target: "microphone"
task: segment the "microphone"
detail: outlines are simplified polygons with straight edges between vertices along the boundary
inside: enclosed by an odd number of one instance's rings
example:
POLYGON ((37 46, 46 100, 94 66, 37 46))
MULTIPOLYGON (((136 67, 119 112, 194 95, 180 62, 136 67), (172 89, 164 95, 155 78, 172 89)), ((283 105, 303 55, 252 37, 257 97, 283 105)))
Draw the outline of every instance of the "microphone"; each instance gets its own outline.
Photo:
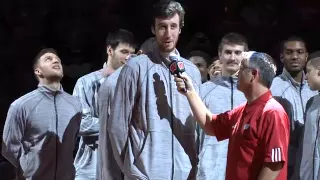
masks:
MULTIPOLYGON (((171 61, 171 63, 169 65, 169 70, 172 75, 177 75, 180 79, 181 77, 181 73, 185 72, 184 62, 183 64, 183 62, 179 60, 177 56, 169 56, 169 58, 171 61)), ((184 92, 188 91, 184 88, 181 90, 184 92)))

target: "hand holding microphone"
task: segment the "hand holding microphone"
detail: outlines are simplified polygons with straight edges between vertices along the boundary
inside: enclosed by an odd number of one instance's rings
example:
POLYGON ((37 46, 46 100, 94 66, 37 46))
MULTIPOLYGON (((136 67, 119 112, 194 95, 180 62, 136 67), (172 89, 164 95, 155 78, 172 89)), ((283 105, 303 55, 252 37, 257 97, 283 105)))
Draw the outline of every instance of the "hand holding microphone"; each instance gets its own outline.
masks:
POLYGON ((177 57, 173 56, 173 57, 170 56, 171 63, 169 65, 169 69, 171 74, 175 76, 175 80, 177 87, 178 91, 182 93, 182 94, 186 94, 188 92, 186 91, 191 91, 195 89, 193 89, 192 80, 186 75, 185 70, 184 64, 183 62, 178 60, 177 57))

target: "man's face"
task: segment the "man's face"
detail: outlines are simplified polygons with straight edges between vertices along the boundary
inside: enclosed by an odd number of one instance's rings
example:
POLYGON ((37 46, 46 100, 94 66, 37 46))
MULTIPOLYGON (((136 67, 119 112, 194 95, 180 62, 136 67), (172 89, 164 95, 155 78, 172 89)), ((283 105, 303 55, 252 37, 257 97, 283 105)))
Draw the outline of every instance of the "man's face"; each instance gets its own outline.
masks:
POLYGON ((131 54, 135 52, 135 50, 131 45, 122 43, 118 43, 120 44, 115 48, 117 49, 113 49, 109 46, 107 49, 108 52, 108 56, 112 57, 111 58, 111 60, 112 68, 117 69, 123 65, 124 64, 125 64, 128 58, 127 57, 131 54))
POLYGON ((303 71, 304 68, 307 60, 308 54, 304 43, 299 41, 289 41, 284 44, 284 48, 282 53, 281 56, 281 60, 283 63, 286 70, 290 72, 298 72, 303 71))
POLYGON ((51 53, 45 53, 45 54, 41 56, 35 69, 35 74, 41 79, 47 79, 51 81, 60 81, 63 76, 63 71, 61 61, 59 57, 55 54, 51 53))
POLYGON ((230 76, 234 74, 239 70, 241 61, 242 61, 242 52, 244 52, 244 46, 242 45, 237 45, 225 44, 225 46, 224 44, 220 53, 219 51, 219 57, 222 64, 222 75, 226 76, 230 76))
POLYGON ((241 62, 240 69, 238 75, 237 88, 242 92, 246 92, 249 87, 250 89, 251 83, 252 74, 252 70, 253 69, 249 68, 249 65, 248 60, 244 60, 241 62))
POLYGON ((178 13, 173 16, 168 18, 156 18, 155 21, 154 32, 158 46, 161 52, 165 53, 169 53, 173 51, 175 48, 178 41, 179 36, 180 32, 180 19, 178 13))
POLYGON ((208 70, 208 66, 207 63, 203 57, 198 56, 194 56, 189 59, 193 64, 197 66, 201 74, 202 79, 202 83, 203 82, 207 81, 208 70))
POLYGON ((319 67, 317 67, 313 66, 309 61, 306 66, 306 76, 308 84, 311 90, 320 90, 320 76, 319 76, 320 74, 319 67))

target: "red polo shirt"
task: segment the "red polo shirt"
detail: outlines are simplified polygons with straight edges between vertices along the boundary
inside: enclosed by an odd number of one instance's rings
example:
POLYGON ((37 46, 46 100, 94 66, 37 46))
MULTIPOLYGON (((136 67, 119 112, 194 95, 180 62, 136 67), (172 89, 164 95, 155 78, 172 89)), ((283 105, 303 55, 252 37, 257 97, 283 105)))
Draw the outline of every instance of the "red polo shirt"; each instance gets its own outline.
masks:
POLYGON ((217 139, 220 141, 229 138, 229 142, 226 175, 226 180, 256 180, 261 172, 264 162, 283 162, 283 167, 277 179, 278 180, 287 180, 287 164, 289 136, 289 122, 288 117, 284 109, 272 96, 269 91, 250 104, 243 104, 233 110, 217 115, 213 115, 212 126, 217 139))

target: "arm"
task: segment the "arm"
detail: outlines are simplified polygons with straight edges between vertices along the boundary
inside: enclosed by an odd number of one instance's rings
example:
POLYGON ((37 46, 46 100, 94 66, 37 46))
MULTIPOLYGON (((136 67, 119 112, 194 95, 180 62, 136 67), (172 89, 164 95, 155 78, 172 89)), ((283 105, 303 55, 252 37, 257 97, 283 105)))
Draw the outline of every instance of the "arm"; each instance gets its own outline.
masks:
POLYGON ((73 96, 77 97, 80 102, 82 106, 82 116, 79 133, 80 136, 94 136, 98 134, 99 132, 99 119, 98 117, 94 117, 92 116, 93 112, 91 112, 92 107, 92 103, 91 105, 88 100, 89 98, 93 98, 94 95, 92 91, 91 95, 85 85, 81 79, 79 79, 74 87, 73 96), (93 97, 89 97, 90 96, 91 96, 93 97))
POLYGON ((3 133, 2 154, 9 162, 17 168, 19 167, 19 159, 21 154, 22 148, 22 139, 24 135, 25 127, 25 119, 23 114, 19 108, 13 105, 11 105, 8 112, 5 124, 3 133))
POLYGON ((138 73, 128 65, 125 65, 120 73, 111 103, 110 108, 110 113, 108 121, 107 126, 110 142, 113 152, 114 157, 119 167, 124 174, 130 179, 137 179, 137 177, 131 177, 137 174, 142 174, 135 165, 131 161, 131 165, 128 169, 128 162, 125 162, 125 159, 131 159, 131 155, 129 138, 129 126, 131 122, 133 108, 135 104, 137 96, 138 77, 138 73))
POLYGON ((214 132, 212 126, 212 119, 213 115, 207 108, 201 100, 199 96, 193 88, 192 90, 188 90, 188 91, 186 94, 187 98, 193 113, 194 118, 196 119, 200 126, 204 131, 206 134, 214 136, 214 132))
POLYGON ((264 123, 262 126, 266 128, 261 135, 261 143, 265 151, 264 158, 264 165, 261 171, 260 170, 259 180, 264 180, 266 179, 271 180, 275 180, 284 166, 287 166, 288 153, 289 137, 289 125, 288 118, 285 112, 277 109, 273 109, 266 113, 263 121, 264 123))
POLYGON ((278 176, 283 166, 283 163, 282 162, 279 162, 275 163, 265 163, 262 169, 258 178, 258 180, 275 180, 278 176))
POLYGON ((175 77, 176 84, 178 89, 187 89, 187 91, 186 92, 180 91, 180 93, 184 94, 187 98, 191 108, 194 117, 197 121, 203 130, 207 135, 216 136, 218 140, 223 140, 229 138, 230 134, 230 128, 237 122, 233 122, 233 117, 232 119, 234 112, 238 110, 237 109, 216 115, 217 114, 212 114, 207 108, 195 90, 192 84, 192 80, 184 73, 182 75, 181 73, 181 78, 177 77, 175 77))

